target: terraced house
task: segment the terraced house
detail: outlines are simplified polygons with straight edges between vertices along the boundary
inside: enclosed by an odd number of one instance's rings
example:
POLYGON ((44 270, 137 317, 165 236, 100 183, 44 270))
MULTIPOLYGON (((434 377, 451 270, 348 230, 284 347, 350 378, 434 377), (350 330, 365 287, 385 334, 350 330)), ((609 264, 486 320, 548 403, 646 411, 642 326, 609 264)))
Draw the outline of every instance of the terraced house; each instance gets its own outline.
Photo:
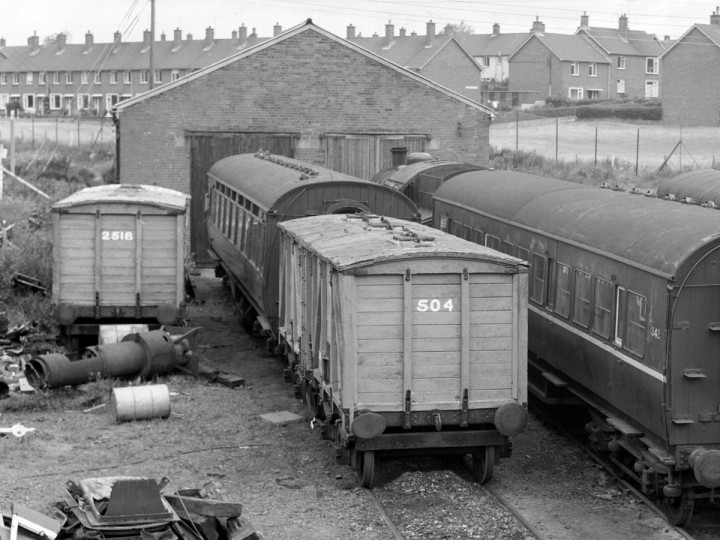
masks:
MULTIPOLYGON (((204 39, 194 39, 190 33, 183 38, 181 30, 177 28, 171 41, 163 34, 151 49, 151 31, 145 31, 143 42, 123 42, 121 34, 117 31, 112 42, 96 43, 93 34, 88 31, 83 44, 70 44, 65 34, 58 34, 54 40, 42 44, 38 35, 29 37, 25 46, 7 46, 4 38, 0 40, 0 111, 5 112, 9 103, 19 103, 24 114, 105 115, 119 102, 147 91, 153 87, 170 82, 270 38, 258 38, 254 29, 249 35, 246 27, 242 26, 228 39, 215 39, 213 27, 207 27, 204 39), (151 53, 153 57, 153 74, 149 73, 151 53)), ((277 24, 274 29, 275 36, 283 30, 277 24)))

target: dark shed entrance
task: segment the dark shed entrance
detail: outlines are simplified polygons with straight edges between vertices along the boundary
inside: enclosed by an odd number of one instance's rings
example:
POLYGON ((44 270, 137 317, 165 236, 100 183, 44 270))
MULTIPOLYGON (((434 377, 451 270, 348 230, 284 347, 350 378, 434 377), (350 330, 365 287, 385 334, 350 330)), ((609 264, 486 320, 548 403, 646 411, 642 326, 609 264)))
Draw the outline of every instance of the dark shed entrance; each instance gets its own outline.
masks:
POLYGON ((208 266, 212 261, 207 252, 209 245, 204 219, 205 196, 207 191, 207 173, 215 162, 221 159, 235 154, 256 152, 260 149, 269 151, 273 154, 288 157, 294 157, 295 141, 299 138, 299 134, 277 133, 210 132, 187 132, 186 137, 190 142, 190 186, 191 204, 190 251, 194 254, 196 265, 208 266))

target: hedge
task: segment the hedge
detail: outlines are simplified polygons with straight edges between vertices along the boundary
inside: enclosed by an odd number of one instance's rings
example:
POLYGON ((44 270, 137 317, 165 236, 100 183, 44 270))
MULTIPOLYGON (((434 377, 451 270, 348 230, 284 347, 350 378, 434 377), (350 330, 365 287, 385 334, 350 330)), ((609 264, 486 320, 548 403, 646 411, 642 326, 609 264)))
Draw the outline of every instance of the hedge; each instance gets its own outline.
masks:
POLYGON ((604 118, 612 118, 642 120, 658 121, 662 119, 662 107, 658 106, 641 106, 608 106, 578 107, 576 113, 577 119, 604 118))

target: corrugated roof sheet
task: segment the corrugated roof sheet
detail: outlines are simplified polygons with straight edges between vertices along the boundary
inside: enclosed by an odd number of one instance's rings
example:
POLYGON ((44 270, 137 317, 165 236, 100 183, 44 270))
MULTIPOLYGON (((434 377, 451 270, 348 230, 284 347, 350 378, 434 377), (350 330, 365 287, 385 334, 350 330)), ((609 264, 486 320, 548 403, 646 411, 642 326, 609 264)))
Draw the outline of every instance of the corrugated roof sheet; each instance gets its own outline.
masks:
POLYGON ((324 215, 282 222, 278 226, 301 244, 319 255, 341 271, 351 268, 404 259, 429 258, 455 258, 485 261, 519 269, 527 267, 524 261, 421 224, 390 218, 380 219, 376 217, 369 219, 362 216, 324 215))
POLYGON ((628 30, 624 31, 616 28, 588 27, 578 29, 577 35, 586 34, 596 41, 608 54, 614 54, 630 56, 636 56, 657 57, 661 55, 664 50, 663 46, 655 37, 655 36, 644 31, 636 30, 628 30))

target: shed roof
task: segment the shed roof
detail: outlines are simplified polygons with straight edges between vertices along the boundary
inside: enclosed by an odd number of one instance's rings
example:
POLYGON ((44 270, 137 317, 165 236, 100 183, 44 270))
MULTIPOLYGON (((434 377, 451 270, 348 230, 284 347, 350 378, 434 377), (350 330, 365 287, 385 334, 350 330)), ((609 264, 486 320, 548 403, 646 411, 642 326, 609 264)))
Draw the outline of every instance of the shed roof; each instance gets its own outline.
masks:
POLYGON ((82 189, 57 202, 52 207, 53 211, 87 205, 112 203, 121 204, 135 204, 148 205, 175 210, 182 211, 186 209, 186 203, 190 196, 175 190, 161 187, 136 184, 110 184, 82 189))
POLYGON ((527 264, 519 259, 423 225, 398 219, 345 215, 324 215, 283 222, 277 225, 302 245, 313 251, 340 271, 389 261, 422 258, 458 258, 489 262, 508 267, 524 268, 527 264))
POLYGON ((437 83, 432 81, 413 71, 405 68, 374 53, 350 41, 338 37, 314 24, 309 18, 307 21, 278 35, 263 42, 237 52, 213 64, 166 84, 144 93, 121 102, 115 106, 115 110, 119 112, 160 94, 170 91, 177 87, 188 83, 196 79, 223 68, 248 56, 264 50, 280 42, 304 32, 315 32, 349 49, 366 56, 383 65, 453 98, 463 102, 467 105, 492 116, 493 110, 437 83))
POLYGON ((536 39, 541 43, 554 55, 561 61, 580 62, 599 63, 606 64, 610 63, 609 59, 584 36, 576 35, 555 34, 541 33, 534 33, 510 56, 511 60, 523 48, 530 42, 536 39))
POLYGON ((680 204, 654 198, 515 172, 501 171, 475 171, 461 174, 443 184, 436 192, 436 199, 490 214, 513 224, 570 242, 644 268, 656 274, 669 278, 676 275, 685 261, 709 243, 720 243, 720 212, 698 206, 680 204))
POLYGON ((580 35, 582 34, 586 35, 603 49, 608 54, 632 56, 658 57, 663 53, 664 49, 663 45, 659 42, 655 36, 644 31, 638 30, 621 30, 617 28, 589 27, 582 27, 577 30, 576 34, 580 35))

